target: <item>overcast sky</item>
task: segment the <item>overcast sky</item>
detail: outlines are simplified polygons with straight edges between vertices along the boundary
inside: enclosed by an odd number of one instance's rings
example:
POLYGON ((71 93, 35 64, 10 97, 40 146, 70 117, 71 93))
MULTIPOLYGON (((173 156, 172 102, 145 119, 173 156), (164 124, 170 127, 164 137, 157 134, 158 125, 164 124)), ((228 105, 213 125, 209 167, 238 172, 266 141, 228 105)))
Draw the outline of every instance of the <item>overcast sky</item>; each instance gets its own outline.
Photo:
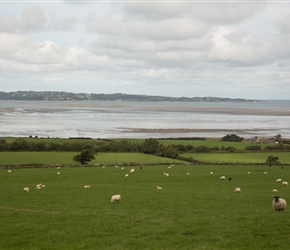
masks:
POLYGON ((290 99, 290 1, 215 1, 67 1, 15 1, 0 1, 0 91, 8 92, 21 90, 78 92, 85 93, 115 93, 196 97, 212 96, 221 97, 256 99, 290 99))

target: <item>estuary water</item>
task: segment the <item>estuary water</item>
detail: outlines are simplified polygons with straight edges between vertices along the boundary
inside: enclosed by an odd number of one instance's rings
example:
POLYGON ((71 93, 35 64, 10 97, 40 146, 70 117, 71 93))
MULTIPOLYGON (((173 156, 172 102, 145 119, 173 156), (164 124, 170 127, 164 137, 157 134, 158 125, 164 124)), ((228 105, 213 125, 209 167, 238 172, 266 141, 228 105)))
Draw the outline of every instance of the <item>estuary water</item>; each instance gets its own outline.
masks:
POLYGON ((7 101, 0 101, 0 137, 26 137, 31 136, 57 138, 81 137, 100 138, 165 138, 188 137, 210 137, 219 138, 230 133, 249 138, 256 136, 261 137, 271 137, 281 133, 283 138, 290 138, 290 101, 241 102, 136 102, 114 101, 7 101))

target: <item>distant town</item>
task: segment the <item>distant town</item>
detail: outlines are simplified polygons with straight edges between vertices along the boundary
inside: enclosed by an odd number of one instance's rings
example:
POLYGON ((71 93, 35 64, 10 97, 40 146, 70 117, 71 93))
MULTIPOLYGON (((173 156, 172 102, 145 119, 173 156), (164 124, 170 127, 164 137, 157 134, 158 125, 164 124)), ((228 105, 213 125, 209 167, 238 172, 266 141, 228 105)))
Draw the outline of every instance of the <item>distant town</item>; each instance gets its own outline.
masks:
POLYGON ((91 93, 73 93, 69 92, 49 91, 18 91, 14 92, 0 92, 0 100, 32 100, 38 101, 43 100, 66 101, 70 100, 75 101, 140 101, 144 102, 157 101, 168 101, 172 102, 176 101, 181 102, 199 102, 203 101, 212 102, 257 102, 257 100, 243 99, 222 98, 218 97, 173 97, 161 96, 141 95, 125 94, 121 93, 107 94, 99 93, 101 94, 91 93))

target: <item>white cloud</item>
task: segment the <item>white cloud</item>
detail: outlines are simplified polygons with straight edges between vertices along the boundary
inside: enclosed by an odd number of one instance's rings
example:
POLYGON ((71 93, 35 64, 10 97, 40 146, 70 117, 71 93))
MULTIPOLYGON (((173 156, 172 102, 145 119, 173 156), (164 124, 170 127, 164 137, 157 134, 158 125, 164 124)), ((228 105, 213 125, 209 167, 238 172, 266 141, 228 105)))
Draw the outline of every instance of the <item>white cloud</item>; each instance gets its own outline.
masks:
POLYGON ((6 3, 0 18, 0 85, 14 90, 27 88, 32 89, 56 90, 99 92, 118 92, 139 93, 181 96, 200 95, 205 96, 223 93, 235 94, 256 96, 261 98, 266 95, 266 91, 260 91, 261 88, 275 93, 277 87, 288 89, 290 66, 290 48, 288 44, 290 33, 288 4, 282 4, 254 2, 209 3, 193 2, 138 2, 84 3, 78 4, 66 1, 71 3, 53 3, 41 4, 37 3, 15 4, 16 8, 6 3), (12 83, 8 87, 7 82, 12 83))

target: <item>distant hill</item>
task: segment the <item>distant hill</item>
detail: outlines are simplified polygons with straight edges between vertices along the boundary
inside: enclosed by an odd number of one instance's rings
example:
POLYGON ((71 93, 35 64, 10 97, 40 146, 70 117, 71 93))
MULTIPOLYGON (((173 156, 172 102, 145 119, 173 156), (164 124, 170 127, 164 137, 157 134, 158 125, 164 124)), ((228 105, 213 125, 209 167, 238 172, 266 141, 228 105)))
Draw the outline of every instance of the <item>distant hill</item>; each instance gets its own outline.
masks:
POLYGON ((224 102, 228 101, 233 102, 253 102, 258 100, 240 99, 225 98, 215 97, 172 97, 162 96, 140 95, 125 94, 119 93, 109 94, 83 93, 60 92, 56 91, 17 91, 15 92, 0 92, 0 100, 59 100, 63 101, 74 100, 83 101, 81 100, 100 101, 140 101, 144 102, 157 101, 164 101, 195 102, 203 101, 212 102, 224 102))

